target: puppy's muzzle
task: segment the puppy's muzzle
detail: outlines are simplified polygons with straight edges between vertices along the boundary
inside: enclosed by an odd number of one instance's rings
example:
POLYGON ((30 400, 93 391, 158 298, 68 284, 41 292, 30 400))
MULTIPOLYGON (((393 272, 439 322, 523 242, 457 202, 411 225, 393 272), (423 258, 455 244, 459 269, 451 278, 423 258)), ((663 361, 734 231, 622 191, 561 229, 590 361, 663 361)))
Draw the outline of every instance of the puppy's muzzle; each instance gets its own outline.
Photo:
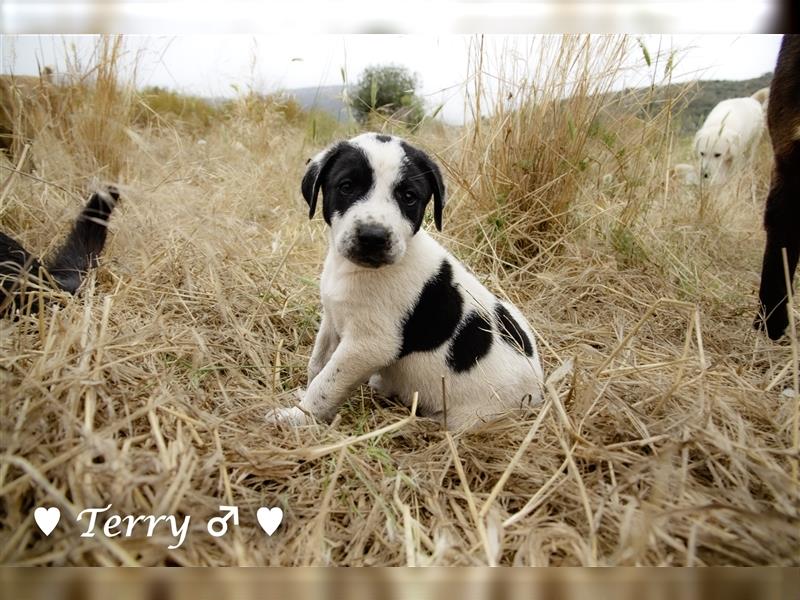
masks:
POLYGON ((356 228, 352 246, 348 258, 359 265, 373 268, 377 268, 392 262, 390 254, 391 246, 391 232, 386 228, 380 225, 368 224, 359 224, 356 228))

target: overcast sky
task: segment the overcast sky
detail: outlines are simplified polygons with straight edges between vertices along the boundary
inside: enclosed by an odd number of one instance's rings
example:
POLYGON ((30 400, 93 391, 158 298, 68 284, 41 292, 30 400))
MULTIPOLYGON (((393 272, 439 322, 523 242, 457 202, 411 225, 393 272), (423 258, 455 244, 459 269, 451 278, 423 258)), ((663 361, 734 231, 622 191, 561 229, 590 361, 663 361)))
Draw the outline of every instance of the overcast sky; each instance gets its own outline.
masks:
MULTIPOLYGON (((139 86, 157 85, 204 96, 230 96, 236 93, 234 86, 267 92, 281 89, 341 84, 345 75, 352 84, 367 65, 392 63, 405 66, 419 75, 428 107, 445 104, 442 117, 451 122, 462 121, 464 83, 467 78, 469 45, 478 39, 471 35, 446 35, 219 35, 127 36, 126 43, 131 61, 138 56, 136 80, 139 86)), ((664 51, 678 49, 678 60, 673 79, 679 81, 698 79, 748 79, 773 70, 781 36, 762 34, 742 35, 639 35, 653 56, 659 47, 664 51)), ((91 36, 5 36, 0 37, 0 71, 35 75, 40 64, 53 65, 58 71, 64 68, 65 46, 74 45, 79 55, 88 61, 94 42, 91 36)), ((619 82, 619 87, 645 85, 653 75, 653 69, 646 66, 640 52, 631 52, 631 68, 619 82)), ((533 36, 494 36, 485 37, 485 46, 491 49, 509 45, 524 48, 530 45, 533 36)))

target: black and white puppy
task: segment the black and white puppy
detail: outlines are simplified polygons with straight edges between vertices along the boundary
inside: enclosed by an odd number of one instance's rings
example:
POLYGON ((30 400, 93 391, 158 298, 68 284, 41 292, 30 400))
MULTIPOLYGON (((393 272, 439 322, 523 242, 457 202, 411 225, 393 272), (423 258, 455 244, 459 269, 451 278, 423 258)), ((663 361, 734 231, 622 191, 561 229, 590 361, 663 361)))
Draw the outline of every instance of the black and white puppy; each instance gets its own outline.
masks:
POLYGON ((496 298, 455 258, 421 228, 427 203, 433 198, 434 222, 440 231, 446 192, 439 167, 424 153, 397 137, 368 133, 329 147, 310 160, 301 187, 313 218, 320 190, 323 196, 322 212, 329 229, 330 244, 320 281, 323 316, 308 368, 308 389, 302 392, 299 406, 269 412, 267 421, 303 424, 312 418, 330 422, 340 405, 359 384, 366 381, 378 392, 410 403, 414 392, 419 392, 419 414, 441 418, 443 409, 442 376, 445 380, 447 428, 459 429, 541 399, 542 373, 534 335, 521 313, 513 306, 496 298))

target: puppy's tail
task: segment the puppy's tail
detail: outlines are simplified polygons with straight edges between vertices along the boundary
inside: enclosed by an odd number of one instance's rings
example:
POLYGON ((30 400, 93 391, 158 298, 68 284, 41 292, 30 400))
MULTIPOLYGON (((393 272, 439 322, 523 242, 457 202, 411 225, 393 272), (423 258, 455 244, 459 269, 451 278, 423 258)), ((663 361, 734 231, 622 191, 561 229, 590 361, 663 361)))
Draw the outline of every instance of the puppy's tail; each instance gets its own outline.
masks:
POLYGON ((94 193, 77 219, 64 243, 57 253, 46 265, 48 271, 60 288, 72 294, 76 293, 87 271, 95 266, 106 241, 108 220, 119 198, 119 193, 116 187, 108 186, 105 190, 94 193))

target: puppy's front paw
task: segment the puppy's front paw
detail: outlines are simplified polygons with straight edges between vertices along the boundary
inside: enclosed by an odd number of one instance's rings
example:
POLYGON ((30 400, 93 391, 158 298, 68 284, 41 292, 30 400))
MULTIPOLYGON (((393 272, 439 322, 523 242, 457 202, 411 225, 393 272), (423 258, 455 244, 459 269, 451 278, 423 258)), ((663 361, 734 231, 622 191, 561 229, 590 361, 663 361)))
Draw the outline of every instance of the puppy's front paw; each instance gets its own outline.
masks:
POLYGON ((275 425, 279 425, 283 424, 297 426, 311 423, 312 419, 297 406, 293 407, 273 409, 264 416, 268 424, 275 425))

